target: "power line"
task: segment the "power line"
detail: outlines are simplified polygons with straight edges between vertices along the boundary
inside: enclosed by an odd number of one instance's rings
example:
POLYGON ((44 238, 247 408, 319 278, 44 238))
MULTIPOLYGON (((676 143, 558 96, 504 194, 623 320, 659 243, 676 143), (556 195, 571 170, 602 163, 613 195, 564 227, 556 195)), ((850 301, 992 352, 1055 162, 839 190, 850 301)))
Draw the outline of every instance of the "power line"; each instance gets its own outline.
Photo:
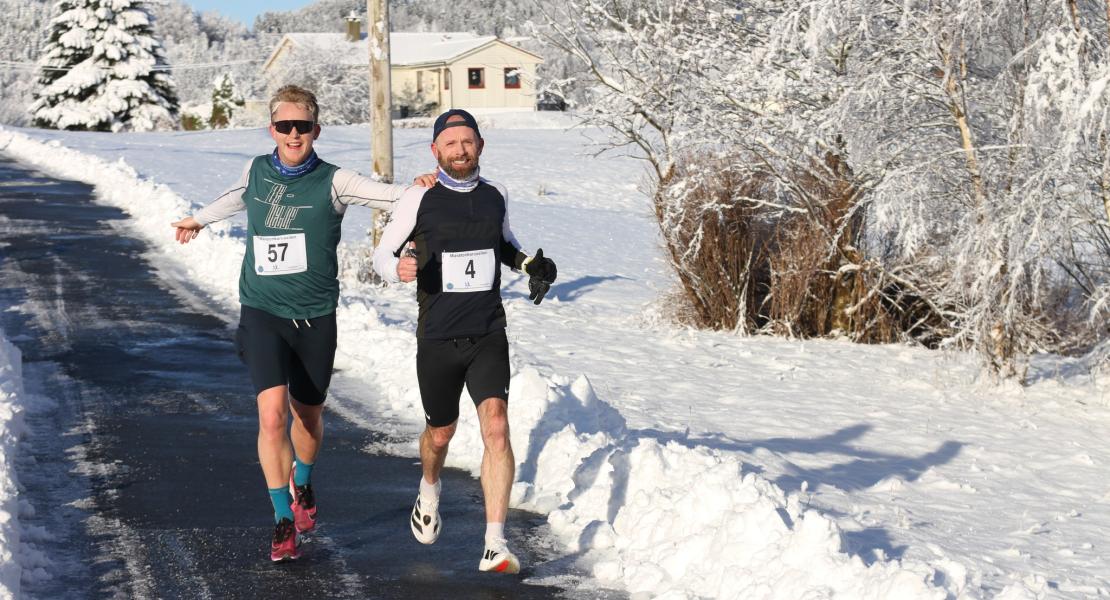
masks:
MULTIPOLYGON (((262 63, 265 59, 247 59, 249 60, 219 61, 200 63, 170 64, 156 64, 151 67, 152 71, 166 72, 184 70, 203 69, 247 64, 262 63)), ((0 60, 0 68, 6 68, 16 70, 70 72, 75 67, 57 67, 45 66, 32 62, 23 62, 0 60)), ((103 71, 110 71, 114 69, 106 67, 96 67, 103 71)))

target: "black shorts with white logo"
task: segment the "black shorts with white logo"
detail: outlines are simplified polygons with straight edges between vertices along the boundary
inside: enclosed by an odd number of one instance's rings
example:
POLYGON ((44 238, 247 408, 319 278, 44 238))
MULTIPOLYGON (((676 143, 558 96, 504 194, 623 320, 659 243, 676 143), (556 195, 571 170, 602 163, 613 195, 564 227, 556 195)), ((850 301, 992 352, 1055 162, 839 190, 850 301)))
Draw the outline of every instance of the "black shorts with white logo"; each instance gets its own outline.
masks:
POLYGON ((446 426, 456 421, 459 415, 459 402, 464 383, 476 407, 485 399, 493 397, 508 400, 510 372, 507 337, 503 328, 483 336, 441 340, 433 339, 417 339, 417 372, 421 397, 427 424, 436 427, 446 426))
POLYGON ((243 305, 236 337, 236 346, 240 357, 247 366, 256 394, 275 386, 288 385, 290 395, 298 402, 308 405, 318 405, 324 402, 331 379, 337 342, 336 313, 310 319, 293 320, 278 317, 259 309, 243 305))

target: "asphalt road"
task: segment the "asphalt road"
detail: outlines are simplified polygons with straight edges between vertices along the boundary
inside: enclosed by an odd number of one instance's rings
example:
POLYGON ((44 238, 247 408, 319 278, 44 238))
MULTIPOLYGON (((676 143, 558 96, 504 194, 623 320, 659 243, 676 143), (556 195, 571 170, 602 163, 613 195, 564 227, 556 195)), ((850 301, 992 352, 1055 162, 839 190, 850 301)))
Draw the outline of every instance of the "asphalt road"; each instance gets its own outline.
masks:
POLYGON ((255 452, 257 417, 246 371, 233 352, 231 325, 165 289, 143 255, 144 243, 126 235, 125 213, 92 202, 93 189, 84 184, 54 180, 0 157, 0 326, 23 353, 25 385, 32 402, 26 417, 31 433, 18 459, 17 473, 33 510, 21 516, 26 541, 43 552, 42 569, 25 577, 25 598, 77 598, 343 598, 500 599, 602 596, 525 583, 531 574, 576 581, 568 560, 545 549, 542 516, 515 511, 510 516, 508 537, 526 566, 517 577, 477 572, 484 529, 480 486, 467 473, 447 470, 443 503, 444 533, 437 545, 424 546, 414 541, 406 523, 420 473, 412 459, 371 455, 365 450, 377 436, 329 413, 325 446, 313 476, 321 513, 318 531, 305 542, 302 560, 274 565, 267 556, 273 517, 255 452))

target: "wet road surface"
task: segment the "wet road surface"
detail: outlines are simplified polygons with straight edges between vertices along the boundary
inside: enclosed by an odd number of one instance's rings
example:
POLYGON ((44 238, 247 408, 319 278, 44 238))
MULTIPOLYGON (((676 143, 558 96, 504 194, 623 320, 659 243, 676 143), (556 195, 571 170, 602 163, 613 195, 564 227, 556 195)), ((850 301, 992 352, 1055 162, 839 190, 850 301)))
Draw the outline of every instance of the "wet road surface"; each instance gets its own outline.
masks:
POLYGON ((305 543, 303 560, 275 565, 267 559, 272 517, 255 450, 257 418, 246 370, 234 354, 230 324, 186 303, 160 285, 154 269, 143 257, 144 243, 126 235, 123 211, 93 203, 91 186, 51 179, 0 156, 0 326, 23 353, 25 386, 32 401, 27 413, 31 444, 19 457, 17 472, 35 512, 21 517, 28 539, 50 560, 24 584, 27 598, 407 598, 500 599, 598 596, 522 582, 546 561, 543 576, 567 567, 568 562, 543 547, 543 517, 513 510, 507 532, 526 569, 517 577, 477 572, 484 528, 480 484, 463 471, 445 472, 444 535, 433 547, 415 542, 406 524, 420 473, 413 459, 370 455, 365 450, 379 434, 356 427, 329 412, 324 449, 313 477, 321 512, 319 529, 305 543))

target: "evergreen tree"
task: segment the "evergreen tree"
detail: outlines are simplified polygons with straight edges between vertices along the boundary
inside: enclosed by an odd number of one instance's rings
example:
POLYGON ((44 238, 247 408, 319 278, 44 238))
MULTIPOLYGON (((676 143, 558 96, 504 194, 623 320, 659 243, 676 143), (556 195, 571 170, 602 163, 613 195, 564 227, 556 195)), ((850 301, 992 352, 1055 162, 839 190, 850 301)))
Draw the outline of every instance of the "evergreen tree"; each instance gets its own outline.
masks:
POLYGON ((225 128, 229 125, 233 115, 236 110, 243 107, 245 103, 235 83, 234 77, 229 73, 224 73, 215 79, 211 96, 212 106, 209 124, 212 128, 225 128))
POLYGON ((149 14, 139 0, 61 0, 56 3, 49 41, 40 60, 40 88, 30 109, 37 126, 64 129, 114 131, 125 129, 148 130, 173 126, 178 107, 174 83, 167 72, 161 44, 154 37, 149 14))

